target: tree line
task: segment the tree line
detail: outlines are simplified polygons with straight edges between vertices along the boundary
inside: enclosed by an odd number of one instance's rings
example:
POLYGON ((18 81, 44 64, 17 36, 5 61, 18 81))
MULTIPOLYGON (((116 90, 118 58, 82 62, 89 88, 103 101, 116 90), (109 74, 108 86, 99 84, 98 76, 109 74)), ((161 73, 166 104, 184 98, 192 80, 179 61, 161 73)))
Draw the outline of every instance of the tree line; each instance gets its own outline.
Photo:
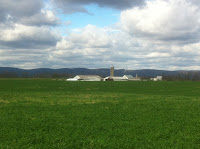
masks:
POLYGON ((20 73, 14 72, 4 71, 0 73, 0 78, 69 78, 74 76, 72 74, 64 73, 46 73, 42 72, 44 73, 31 74, 27 72, 20 73))
POLYGON ((173 75, 167 75, 163 74, 163 80, 174 81, 184 81, 188 80, 193 81, 200 81, 200 72, 196 71, 189 71, 185 72, 178 72, 177 74, 173 75))

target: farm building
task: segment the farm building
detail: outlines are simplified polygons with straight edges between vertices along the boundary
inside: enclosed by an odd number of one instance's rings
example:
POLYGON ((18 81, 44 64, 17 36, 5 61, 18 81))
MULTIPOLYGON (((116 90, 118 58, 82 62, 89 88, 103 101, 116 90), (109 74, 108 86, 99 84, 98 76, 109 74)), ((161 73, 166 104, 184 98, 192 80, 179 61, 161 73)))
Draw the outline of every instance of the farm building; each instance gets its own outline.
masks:
POLYGON ((102 81, 102 78, 100 76, 96 75, 78 75, 73 78, 70 78, 66 80, 68 81, 102 81))
POLYGON ((117 76, 109 76, 103 79, 103 81, 140 81, 141 80, 137 75, 136 73, 136 77, 134 77, 131 75, 124 75, 123 77, 117 76))
POLYGON ((128 80, 123 77, 115 76, 113 77, 112 77, 114 81, 126 81, 128 80))
POLYGON ((152 78, 149 80, 158 81, 162 81, 162 76, 157 76, 156 78, 152 78))
POLYGON ((135 78, 131 75, 124 75, 123 78, 128 79, 132 79, 135 78))
POLYGON ((69 79, 66 79, 66 81, 78 81, 78 79, 71 78, 67 78, 69 79))
POLYGON ((109 76, 103 79, 105 81, 127 81, 127 79, 123 77, 115 76, 109 76))
POLYGON ((102 80, 105 81, 128 81, 128 79, 127 78, 132 76, 128 75, 126 77, 114 76, 114 66, 111 66, 110 71, 110 76, 107 77, 102 80))
POLYGON ((141 80, 140 77, 139 78, 136 73, 136 76, 136 77, 131 76, 133 75, 124 75, 123 77, 129 81, 140 81, 141 80))

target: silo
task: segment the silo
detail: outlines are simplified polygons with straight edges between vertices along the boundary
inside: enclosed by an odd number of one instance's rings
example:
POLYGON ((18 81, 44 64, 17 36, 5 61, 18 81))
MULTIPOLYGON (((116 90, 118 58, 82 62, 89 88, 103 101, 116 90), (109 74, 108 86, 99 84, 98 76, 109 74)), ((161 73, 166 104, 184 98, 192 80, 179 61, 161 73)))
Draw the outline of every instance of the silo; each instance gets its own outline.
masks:
POLYGON ((110 76, 113 77, 114 77, 114 66, 111 66, 110 71, 110 76))

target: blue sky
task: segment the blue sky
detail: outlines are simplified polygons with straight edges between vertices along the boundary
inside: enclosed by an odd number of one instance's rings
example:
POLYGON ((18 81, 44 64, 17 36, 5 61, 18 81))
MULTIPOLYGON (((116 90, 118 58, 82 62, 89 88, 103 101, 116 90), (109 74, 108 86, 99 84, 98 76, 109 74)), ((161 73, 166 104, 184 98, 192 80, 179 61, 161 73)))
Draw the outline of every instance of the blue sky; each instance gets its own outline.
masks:
POLYGON ((90 24, 94 25, 98 27, 102 27, 112 26, 119 22, 120 18, 120 12, 121 11, 110 8, 106 8, 98 7, 100 6, 94 4, 90 4, 83 7, 88 11, 88 13, 84 13, 78 12, 71 14, 64 14, 61 12, 60 11, 58 15, 62 23, 59 27, 62 32, 63 35, 66 35, 66 30, 71 30, 78 28, 82 28, 90 24))
POLYGON ((200 53, 199 49, 200 43, 200 4, 199 0, 111 0, 36 0, 21 0, 17 2, 14 0, 0 0, 0 66, 5 67, 14 67, 31 69, 34 68, 74 68, 78 67, 89 68, 108 68, 113 64, 115 68, 134 69, 154 69, 177 70, 200 70, 200 53))

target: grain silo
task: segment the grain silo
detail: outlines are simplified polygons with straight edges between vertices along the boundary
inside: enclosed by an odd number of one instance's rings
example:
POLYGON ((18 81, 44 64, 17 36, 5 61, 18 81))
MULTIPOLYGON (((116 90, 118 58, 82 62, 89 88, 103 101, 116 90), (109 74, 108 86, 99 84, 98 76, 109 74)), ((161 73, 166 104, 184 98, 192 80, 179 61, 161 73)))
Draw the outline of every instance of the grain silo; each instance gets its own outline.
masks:
POLYGON ((114 77, 114 66, 111 66, 110 71, 110 76, 113 77, 114 77))

